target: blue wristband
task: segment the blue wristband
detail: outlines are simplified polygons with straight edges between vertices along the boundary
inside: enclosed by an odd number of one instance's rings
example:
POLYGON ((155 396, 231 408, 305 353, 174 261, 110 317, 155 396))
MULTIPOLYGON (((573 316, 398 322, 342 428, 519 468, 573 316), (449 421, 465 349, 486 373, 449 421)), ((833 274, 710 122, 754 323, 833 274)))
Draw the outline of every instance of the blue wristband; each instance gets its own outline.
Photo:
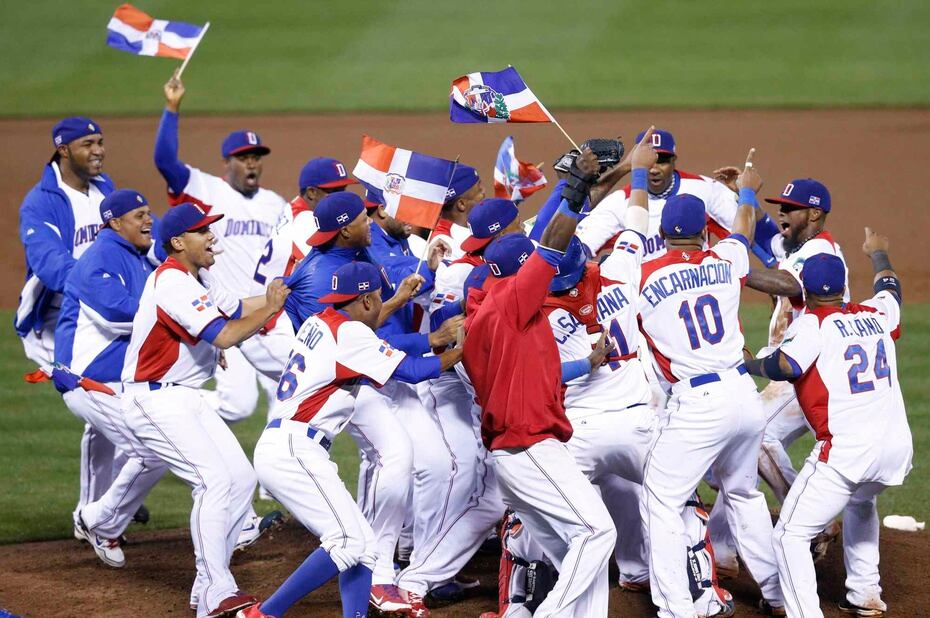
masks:
POLYGON ((739 204, 750 204, 757 208, 760 206, 757 200, 756 193, 753 189, 745 187, 739 190, 739 204))
POLYGON ((572 217, 579 221, 585 218, 586 214, 578 213, 571 210, 568 206, 568 201, 563 199, 560 204, 558 210, 557 208, 556 214, 560 214, 572 217))
POLYGON ((648 182, 648 170, 645 168, 636 168, 632 170, 631 190, 647 190, 648 182))

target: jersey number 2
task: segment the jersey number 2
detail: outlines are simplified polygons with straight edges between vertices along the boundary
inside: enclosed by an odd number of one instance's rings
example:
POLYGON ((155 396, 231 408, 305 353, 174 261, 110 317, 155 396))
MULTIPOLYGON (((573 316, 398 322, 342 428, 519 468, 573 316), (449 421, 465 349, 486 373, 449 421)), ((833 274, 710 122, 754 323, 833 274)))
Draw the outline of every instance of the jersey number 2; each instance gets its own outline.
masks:
POLYGON ((259 273, 259 270, 262 266, 267 264, 271 259, 273 251, 273 240, 269 239, 266 245, 262 255, 259 259, 253 277, 254 280, 261 285, 266 284, 267 277, 259 273))
POLYGON ((693 313, 687 300, 682 302, 678 314, 685 324, 691 348, 696 350, 702 345, 698 337, 698 329, 703 340, 712 345, 720 342, 724 335, 724 328, 718 301, 714 296, 708 294, 700 296, 695 300, 693 313), (711 312, 708 317, 708 308, 711 312), (711 327, 710 319, 713 323, 711 327))
MULTIPOLYGON (((860 381, 859 378, 861 374, 868 370, 869 360, 867 353, 861 345, 853 344, 848 347, 844 355, 844 359, 857 361, 849 368, 847 373, 851 395, 873 391, 875 387, 873 381, 860 381)), ((874 377, 879 380, 887 378, 890 386, 891 382, 891 371, 887 361, 887 356, 883 340, 879 339, 876 347, 874 367, 874 377)))

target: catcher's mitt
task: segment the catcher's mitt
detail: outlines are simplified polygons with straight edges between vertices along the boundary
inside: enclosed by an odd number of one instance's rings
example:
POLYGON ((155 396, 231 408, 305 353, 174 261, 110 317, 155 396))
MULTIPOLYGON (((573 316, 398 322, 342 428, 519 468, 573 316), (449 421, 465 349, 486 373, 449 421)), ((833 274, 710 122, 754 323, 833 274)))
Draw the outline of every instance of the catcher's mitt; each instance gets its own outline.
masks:
MULTIPOLYGON (((623 143, 619 139, 593 138, 582 143, 581 148, 590 148, 597 158, 599 163, 599 174, 620 163, 625 151, 623 143)), ((572 149, 554 161, 553 169, 566 173, 570 172, 572 164, 580 153, 577 149, 572 149)))

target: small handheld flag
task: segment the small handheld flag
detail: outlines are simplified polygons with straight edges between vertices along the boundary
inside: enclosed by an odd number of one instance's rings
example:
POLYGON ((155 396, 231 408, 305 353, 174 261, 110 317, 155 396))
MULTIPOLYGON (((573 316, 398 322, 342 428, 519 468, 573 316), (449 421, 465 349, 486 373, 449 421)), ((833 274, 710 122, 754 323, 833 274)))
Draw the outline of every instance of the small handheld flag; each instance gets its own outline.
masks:
POLYGON ((545 187, 547 183, 546 178, 536 165, 518 160, 515 155, 514 141, 512 136, 508 136, 503 140, 498 153, 494 173, 495 197, 509 199, 518 204, 529 196, 545 187))
POLYGON ((389 215, 401 221, 430 229, 435 227, 457 163, 392 146, 365 135, 363 139, 360 157, 352 173, 373 195, 380 195, 389 215))
POLYGON ((116 49, 138 55, 167 57, 186 60, 193 52, 206 29, 205 27, 179 22, 156 19, 128 3, 119 6, 107 25, 107 45, 116 49))
POLYGON ((466 123, 498 123, 502 122, 521 123, 553 122, 553 118, 540 100, 536 97, 513 66, 497 72, 476 72, 460 77, 453 81, 450 97, 450 117, 453 122, 466 123))

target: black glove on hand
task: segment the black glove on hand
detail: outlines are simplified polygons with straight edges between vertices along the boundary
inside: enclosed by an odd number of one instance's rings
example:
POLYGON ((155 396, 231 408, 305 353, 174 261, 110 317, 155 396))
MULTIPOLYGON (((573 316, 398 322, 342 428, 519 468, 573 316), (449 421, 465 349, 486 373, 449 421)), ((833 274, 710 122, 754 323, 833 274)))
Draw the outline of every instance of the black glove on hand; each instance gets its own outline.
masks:
POLYGON ((599 173, 603 173, 608 169, 617 165, 621 160, 625 152, 623 143, 617 139, 594 138, 586 141, 581 145, 581 149, 590 148, 599 161, 599 173))
POLYGON ((587 198, 591 187, 597 179, 598 174, 594 173, 587 175, 577 167, 577 161, 573 161, 569 172, 569 176, 566 180, 566 185, 562 188, 561 197, 567 201, 569 209, 576 213, 580 213, 587 198))

